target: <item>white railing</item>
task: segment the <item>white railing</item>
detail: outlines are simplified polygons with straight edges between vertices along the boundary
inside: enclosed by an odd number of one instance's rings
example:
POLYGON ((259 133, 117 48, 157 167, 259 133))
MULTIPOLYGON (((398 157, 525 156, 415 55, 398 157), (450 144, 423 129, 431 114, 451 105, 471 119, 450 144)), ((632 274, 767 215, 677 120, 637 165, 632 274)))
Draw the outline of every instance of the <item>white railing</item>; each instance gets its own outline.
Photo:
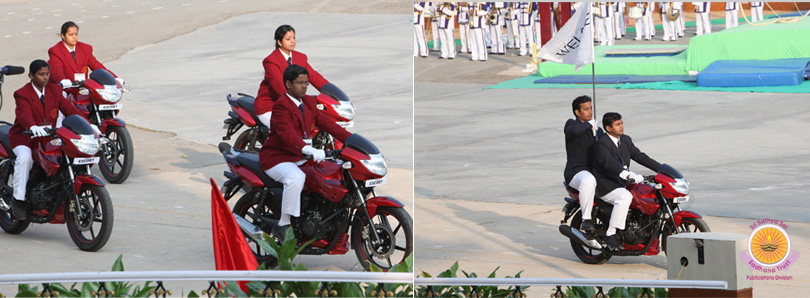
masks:
POLYGON ((589 286, 612 287, 662 288, 685 288, 708 289, 719 289, 724 290, 728 288, 727 281, 683 280, 643 280, 621 279, 593 279, 571 278, 414 278, 414 285, 419 286, 589 286))
POLYGON ((385 283, 413 283, 413 273, 365 272, 292 271, 123 271, 121 272, 82 272, 46 273, 0 274, 0 284, 38 284, 42 283, 79 282, 141 281, 236 281, 305 281, 328 282, 362 282, 385 283))

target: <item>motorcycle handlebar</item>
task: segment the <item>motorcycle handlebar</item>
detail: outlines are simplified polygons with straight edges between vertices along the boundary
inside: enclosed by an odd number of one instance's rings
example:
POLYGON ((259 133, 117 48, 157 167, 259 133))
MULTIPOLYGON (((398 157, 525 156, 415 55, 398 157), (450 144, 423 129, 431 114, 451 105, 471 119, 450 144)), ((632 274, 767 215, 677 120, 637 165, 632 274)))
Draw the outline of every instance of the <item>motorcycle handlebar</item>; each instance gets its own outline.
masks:
MULTIPOLYGON (((333 159, 340 156, 340 154, 341 150, 336 149, 334 150, 324 150, 325 156, 328 159, 333 159)), ((313 155, 304 155, 304 158, 308 160, 309 160, 313 159, 313 155)))
MULTIPOLYGON (((47 131, 47 136, 53 136, 55 133, 57 129, 58 128, 45 128, 46 133, 47 131)), ((26 130, 22 132, 24 133, 23 134, 27 136, 33 136, 33 132, 30 130, 26 130)))

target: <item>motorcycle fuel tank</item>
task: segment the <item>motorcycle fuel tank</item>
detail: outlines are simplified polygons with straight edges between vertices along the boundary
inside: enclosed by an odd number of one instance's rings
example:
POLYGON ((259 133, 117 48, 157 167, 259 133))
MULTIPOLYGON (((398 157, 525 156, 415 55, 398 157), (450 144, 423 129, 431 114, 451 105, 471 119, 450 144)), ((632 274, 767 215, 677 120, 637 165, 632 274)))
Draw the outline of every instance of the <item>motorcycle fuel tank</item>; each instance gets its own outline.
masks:
POLYGON ((628 186, 628 190, 633 194, 633 200, 630 207, 632 209, 637 209, 646 214, 651 215, 655 213, 658 209, 660 205, 656 203, 656 198, 655 189, 649 185, 643 184, 633 184, 628 186))
POLYGON ((323 161, 310 166, 306 166, 301 168, 307 176, 305 186, 305 191, 313 192, 318 194, 330 201, 334 203, 338 203, 345 197, 349 190, 341 184, 341 166, 334 162, 328 161, 323 161))

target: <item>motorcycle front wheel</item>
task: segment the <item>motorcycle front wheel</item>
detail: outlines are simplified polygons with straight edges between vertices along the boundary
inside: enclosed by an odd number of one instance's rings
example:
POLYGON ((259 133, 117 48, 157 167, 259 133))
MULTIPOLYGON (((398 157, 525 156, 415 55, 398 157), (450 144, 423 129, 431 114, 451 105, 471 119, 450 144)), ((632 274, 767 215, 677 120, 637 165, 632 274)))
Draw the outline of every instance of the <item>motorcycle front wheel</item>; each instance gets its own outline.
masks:
MULTIPOLYGON (((112 231, 114 218, 112 202, 109 194, 105 188, 101 186, 85 184, 80 190, 78 206, 72 206, 66 209, 66 223, 71 238, 76 246, 85 251, 97 251, 103 247, 108 241, 112 231)), ((75 204, 74 198, 70 198, 70 206, 75 204)))
MULTIPOLYGON (((679 227, 678 233, 689 233, 706 232, 710 232, 708 225, 702 218, 697 218, 685 217, 681 219, 679 227)), ((667 222, 667 224, 664 228, 662 233, 661 242, 662 249, 666 254, 667 248, 667 238, 674 233, 672 228, 673 224, 671 222, 667 222)))
POLYGON ((237 138, 234 143, 234 148, 239 149, 245 151, 258 153, 261 148, 262 144, 266 138, 266 135, 264 138, 260 137, 261 131, 258 127, 253 127, 242 132, 237 138))
MULTIPOLYGON (((13 187, 12 183, 13 179, 13 162, 4 162, 0 168, 0 182, 2 182, 2 198, 10 207, 13 199, 13 187)), ((6 232, 12 234, 19 234, 26 230, 30 223, 29 221, 19 221, 11 214, 11 210, 6 211, 0 211, 0 227, 6 232)))
MULTIPOLYGON (((272 211, 269 205, 265 204, 259 205, 258 200, 254 200, 259 193, 255 190, 252 190, 240 198, 233 208, 233 212, 242 217, 251 223, 260 227, 262 226, 260 223, 262 218, 272 218, 277 219, 277 217, 272 211)), ((278 265, 278 259, 268 252, 263 250, 261 246, 251 237, 243 232, 245 238, 259 264, 264 264, 266 269, 276 268, 278 265)), ((272 235, 272 231, 263 231, 266 233, 272 235)))
POLYGON ((356 221, 352 227, 352 235, 351 242, 354 246, 355 252, 362 266, 368 271, 372 264, 387 272, 393 265, 403 262, 413 251, 413 220, 403 208, 393 207, 378 207, 372 219, 378 237, 373 236, 367 217, 356 221))
MULTIPOLYGON (((600 250, 596 250, 586 246, 581 245, 572 239, 571 238, 570 242, 576 256, 582 261, 587 264, 592 264, 596 265, 605 263, 613 256, 605 253, 600 250)), ((580 210, 573 218, 571 222, 571 229, 579 229, 582 222, 582 215, 580 210)), ((592 219, 594 226, 599 226, 601 225, 607 227, 608 223, 602 223, 598 216, 592 219)))
POLYGON ((126 127, 114 126, 110 126, 107 130, 108 143, 102 145, 101 152, 101 172, 103 176, 108 182, 116 184, 122 183, 127 179, 131 172, 133 166, 134 152, 133 143, 130 135, 126 127))

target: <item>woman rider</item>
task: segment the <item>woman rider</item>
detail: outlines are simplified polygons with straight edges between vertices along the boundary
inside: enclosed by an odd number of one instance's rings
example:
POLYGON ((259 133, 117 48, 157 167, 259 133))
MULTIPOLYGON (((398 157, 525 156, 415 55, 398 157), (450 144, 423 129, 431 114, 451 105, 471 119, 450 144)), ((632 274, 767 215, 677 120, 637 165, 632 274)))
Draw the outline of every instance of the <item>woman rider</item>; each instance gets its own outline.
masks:
POLYGON ((70 87, 74 81, 83 80, 89 71, 88 69, 93 70, 104 69, 114 76, 119 84, 123 85, 124 81, 108 69, 93 56, 93 48, 89 44, 83 43, 78 41, 78 27, 73 21, 68 21, 61 26, 61 37, 62 41, 57 43, 48 50, 49 58, 48 64, 51 68, 50 82, 60 84, 64 88, 70 87))

